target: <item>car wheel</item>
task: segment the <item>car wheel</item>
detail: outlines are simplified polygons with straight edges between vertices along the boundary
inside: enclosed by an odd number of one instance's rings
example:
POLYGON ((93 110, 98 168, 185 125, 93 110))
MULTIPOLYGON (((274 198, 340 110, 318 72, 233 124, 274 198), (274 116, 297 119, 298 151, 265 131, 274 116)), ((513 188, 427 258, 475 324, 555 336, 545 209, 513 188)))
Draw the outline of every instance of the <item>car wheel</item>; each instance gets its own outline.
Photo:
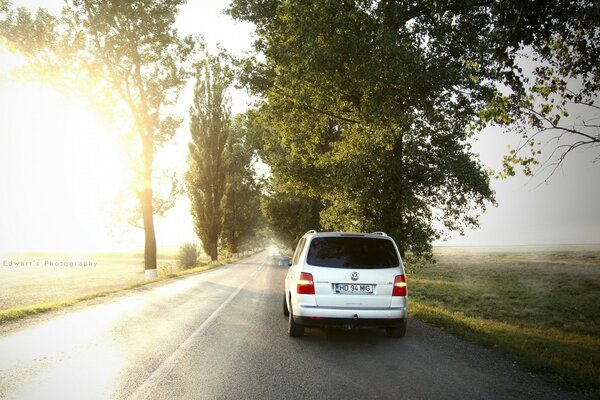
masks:
POLYGON ((287 317, 289 316, 289 310, 287 305, 286 296, 284 292, 283 301, 283 315, 287 317))
POLYGON ((386 328, 386 333, 388 337, 395 338, 403 338, 405 335, 407 328, 407 321, 408 320, 404 319, 401 325, 393 327, 386 328))
POLYGON ((290 337, 302 337, 304 334, 304 326, 297 324, 294 322, 293 313, 293 309, 290 307, 288 319, 288 333, 290 337))

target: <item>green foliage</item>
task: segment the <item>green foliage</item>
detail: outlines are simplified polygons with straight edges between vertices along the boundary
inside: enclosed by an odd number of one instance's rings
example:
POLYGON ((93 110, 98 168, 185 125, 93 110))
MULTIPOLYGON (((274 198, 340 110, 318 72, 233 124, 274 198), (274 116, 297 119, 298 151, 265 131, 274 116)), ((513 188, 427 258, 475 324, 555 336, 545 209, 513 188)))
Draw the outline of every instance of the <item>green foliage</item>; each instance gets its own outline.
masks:
POLYGON ((220 57, 211 57, 207 56, 205 61, 198 65, 193 104, 190 109, 190 131, 192 140, 189 144, 189 169, 186 176, 188 194, 192 203, 192 213, 196 232, 202 243, 203 248, 210 257, 212 261, 216 261, 218 256, 218 242, 223 226, 223 201, 226 189, 226 182, 227 164, 225 158, 225 149, 230 131, 230 110, 227 90, 232 81, 227 67, 222 64, 220 57))
MULTIPOLYGON (((523 65, 536 65, 534 71, 515 70, 514 80, 520 82, 521 90, 515 91, 509 96, 503 96, 504 107, 497 107, 497 99, 490 101, 488 109, 482 116, 482 122, 509 125, 510 129, 523 138, 521 145, 504 157, 503 170, 498 176, 504 178, 515 174, 515 168, 521 168, 526 175, 534 174, 531 165, 540 164, 544 167, 551 167, 550 176, 560 165, 568 154, 577 148, 597 146, 600 141, 600 127, 597 123, 600 113, 598 98, 600 83, 599 63, 600 53, 600 3, 593 1, 574 1, 552 0, 527 4, 528 10, 516 5, 514 11, 507 13, 501 20, 504 33, 516 26, 515 32, 507 37, 500 36, 497 40, 509 50, 514 59, 518 53, 523 65), (541 160, 541 141, 551 143, 554 149, 541 160), (521 37, 523 42, 514 42, 521 37)), ((511 0, 506 5, 515 6, 511 0)))
POLYGON ((228 138, 225 150, 227 160, 226 189, 223 207, 223 229, 221 237, 222 244, 233 254, 242 250, 258 246, 258 231, 262 228, 263 220, 260 205, 260 195, 261 183, 257 179, 254 168, 255 156, 255 149, 251 142, 252 136, 250 123, 246 114, 234 118, 228 138))
POLYGON ((420 270, 424 268, 429 268, 433 266, 436 262, 431 252, 415 253, 406 253, 403 258, 403 262, 405 270, 409 278, 413 276, 420 270))
POLYGON ((272 190, 261 198, 261 207, 264 215, 269 225, 275 240, 281 248, 292 250, 306 231, 313 229, 320 230, 319 213, 323 208, 323 204, 317 200, 288 193, 272 190))
POLYGON ((35 53, 45 49, 49 50, 55 47, 57 40, 57 25, 59 21, 53 16, 43 9, 39 9, 35 15, 31 14, 27 9, 20 7, 15 10, 11 10, 9 1, 0 1, 0 14, 2 18, 0 21, 0 34, 21 51, 31 56, 35 53))
POLYGON ((443 233, 433 225, 436 220, 448 229, 461 231, 464 227, 477 225, 477 219, 470 211, 483 208, 493 197, 486 173, 469 148, 467 129, 495 90, 490 80, 500 74, 495 70, 476 67, 489 65, 490 44, 475 35, 466 41, 462 32, 476 32, 490 18, 485 10, 461 5, 455 12, 437 13, 435 3, 390 2, 284 1, 233 1, 230 13, 236 18, 256 23, 258 39, 254 47, 263 57, 246 59, 241 64, 241 81, 264 99, 257 113, 257 120, 263 127, 261 156, 272 169, 274 192, 294 198, 310 198, 322 206, 318 223, 326 229, 361 231, 384 230, 396 238, 402 249, 420 253, 429 251, 429 242, 443 233))
POLYGON ((179 250, 178 259, 179 265, 185 268, 190 268, 195 267, 198 263, 200 255, 200 251, 194 243, 186 243, 181 246, 179 250))
POLYGON ((530 176, 540 156, 536 133, 554 131, 571 141, 557 146, 558 162, 573 148, 598 143, 597 109, 600 7, 597 2, 560 0, 525 2, 510 0, 500 2, 446 1, 345 1, 323 0, 318 2, 255 0, 233 0, 229 13, 234 17, 257 25, 256 53, 261 56, 240 60, 240 80, 263 100, 257 112, 257 120, 263 127, 261 157, 272 167, 274 191, 314 199, 323 205, 319 221, 324 228, 339 230, 385 230, 395 237, 404 251, 428 252, 430 241, 450 230, 462 231, 466 227, 478 225, 476 212, 494 200, 487 173, 471 151, 467 139, 489 123, 511 126, 524 137, 524 144, 505 157, 501 177, 513 176, 517 164, 530 176), (568 122, 569 101, 590 112, 581 124, 568 122), (531 79, 520 65, 528 50, 540 66, 531 79))
POLYGON ((498 174, 497 178, 505 179, 510 176, 516 175, 515 168, 516 165, 520 165, 523 169, 523 173, 527 176, 532 176, 534 175, 532 167, 539 164, 537 157, 542 152, 535 148, 536 144, 533 140, 529 142, 529 146, 531 149, 531 155, 524 157, 520 155, 522 149, 510 149, 509 154, 504 156, 502 163, 503 170, 498 174))

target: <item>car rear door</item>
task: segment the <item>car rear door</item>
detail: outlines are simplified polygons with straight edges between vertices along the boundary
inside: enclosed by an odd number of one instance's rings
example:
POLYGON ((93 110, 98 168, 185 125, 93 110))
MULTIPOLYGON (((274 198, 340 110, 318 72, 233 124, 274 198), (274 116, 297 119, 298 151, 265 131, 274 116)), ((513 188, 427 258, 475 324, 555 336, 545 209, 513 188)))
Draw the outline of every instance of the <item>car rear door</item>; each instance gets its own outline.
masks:
POLYGON ((314 278, 316 302, 318 306, 327 307, 354 308, 387 308, 391 306, 394 277, 397 273, 397 269, 393 268, 377 269, 356 269, 312 267, 311 270, 314 278))
POLYGON ((401 272, 400 261, 395 245, 389 238, 375 238, 362 235, 346 234, 341 234, 333 236, 315 237, 310 242, 306 261, 308 265, 304 270, 313 274, 316 302, 318 306, 348 308, 389 308, 391 304, 394 279, 401 272))

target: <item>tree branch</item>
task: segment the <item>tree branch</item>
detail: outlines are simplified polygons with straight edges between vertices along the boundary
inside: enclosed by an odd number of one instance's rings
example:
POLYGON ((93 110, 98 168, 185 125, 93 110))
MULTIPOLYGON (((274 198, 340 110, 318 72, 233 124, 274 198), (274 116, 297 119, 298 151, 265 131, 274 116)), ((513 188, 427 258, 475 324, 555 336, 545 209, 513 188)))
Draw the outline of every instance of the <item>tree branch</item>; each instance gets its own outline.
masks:
POLYGON ((307 103, 303 103, 295 100, 295 98, 287 93, 283 88, 277 85, 273 85, 273 89, 287 100, 297 105, 305 108, 311 111, 331 117, 331 118, 354 124, 359 124, 360 121, 353 119, 347 117, 341 116, 330 111, 324 110, 307 103))
POLYGON ((569 128, 562 126, 556 124, 546 116, 530 108, 524 108, 526 110, 542 119, 547 122, 550 126, 550 128, 543 128, 544 131, 549 130, 554 130, 552 129, 563 131, 567 133, 571 133, 573 134, 582 136, 588 139, 592 142, 600 142, 600 138, 596 138, 578 130, 569 128))

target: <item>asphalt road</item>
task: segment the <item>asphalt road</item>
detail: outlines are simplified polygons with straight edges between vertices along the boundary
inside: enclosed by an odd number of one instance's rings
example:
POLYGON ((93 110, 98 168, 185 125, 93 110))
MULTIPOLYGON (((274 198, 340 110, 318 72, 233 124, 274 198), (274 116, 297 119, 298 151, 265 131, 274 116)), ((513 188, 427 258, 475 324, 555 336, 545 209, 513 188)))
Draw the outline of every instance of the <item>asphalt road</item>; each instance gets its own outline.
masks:
POLYGON ((548 386, 539 378, 531 376, 500 355, 453 337, 440 330, 410 319, 406 337, 401 340, 386 338, 383 331, 363 330, 348 332, 333 330, 308 329, 304 338, 293 339, 287 336, 287 321, 281 310, 284 269, 279 267, 263 252, 239 263, 197 275, 184 277, 143 287, 54 314, 3 327, 0 337, 0 399, 361 399, 568 399, 576 396, 548 386))

